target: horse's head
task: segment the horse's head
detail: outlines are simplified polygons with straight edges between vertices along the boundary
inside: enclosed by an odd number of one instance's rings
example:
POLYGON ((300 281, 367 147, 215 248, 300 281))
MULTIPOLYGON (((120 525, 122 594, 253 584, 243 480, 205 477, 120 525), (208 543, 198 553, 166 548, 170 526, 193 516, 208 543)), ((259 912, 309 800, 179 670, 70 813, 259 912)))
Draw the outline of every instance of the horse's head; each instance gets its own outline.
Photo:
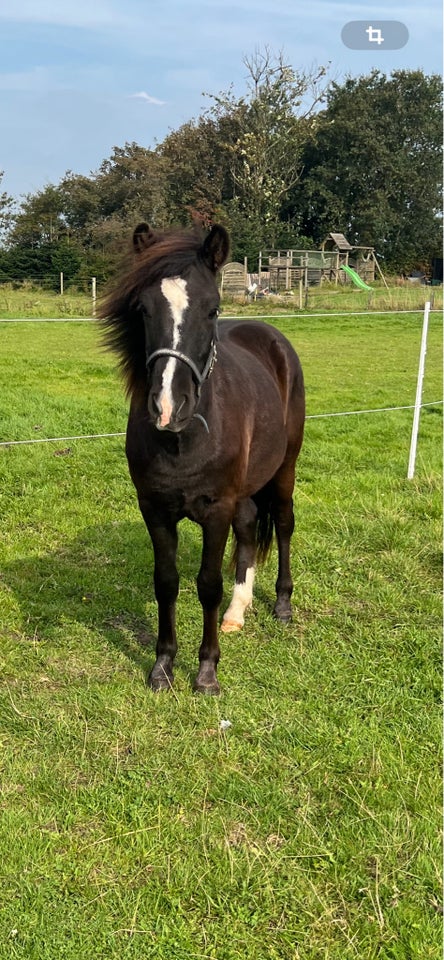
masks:
POLYGON ((216 356, 217 326, 219 295, 215 276, 227 258, 229 241, 227 231, 221 226, 214 226, 204 241, 196 241, 196 236, 188 235, 184 247, 171 245, 172 235, 155 235, 146 224, 140 224, 134 232, 133 241, 135 251, 143 267, 145 257, 147 265, 146 284, 140 286, 138 298, 143 317, 147 392, 147 410, 150 421, 160 430, 179 432, 188 425, 196 410, 202 385, 211 372, 216 356))

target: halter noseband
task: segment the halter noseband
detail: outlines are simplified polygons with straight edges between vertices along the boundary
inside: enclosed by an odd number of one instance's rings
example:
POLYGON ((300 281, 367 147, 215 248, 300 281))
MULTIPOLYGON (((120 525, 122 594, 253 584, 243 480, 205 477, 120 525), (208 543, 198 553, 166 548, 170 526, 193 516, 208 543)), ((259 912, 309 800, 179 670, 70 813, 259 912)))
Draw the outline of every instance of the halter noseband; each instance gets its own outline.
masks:
POLYGON ((146 360, 146 369, 148 371, 152 363, 160 357, 165 356, 179 360, 184 363, 191 369, 197 385, 197 396, 200 397, 201 389, 204 382, 211 374, 217 359, 217 341, 218 337, 216 332, 212 340, 209 354, 202 373, 199 370, 194 361, 182 352, 174 349, 166 348, 162 348, 155 351, 148 356, 146 360))

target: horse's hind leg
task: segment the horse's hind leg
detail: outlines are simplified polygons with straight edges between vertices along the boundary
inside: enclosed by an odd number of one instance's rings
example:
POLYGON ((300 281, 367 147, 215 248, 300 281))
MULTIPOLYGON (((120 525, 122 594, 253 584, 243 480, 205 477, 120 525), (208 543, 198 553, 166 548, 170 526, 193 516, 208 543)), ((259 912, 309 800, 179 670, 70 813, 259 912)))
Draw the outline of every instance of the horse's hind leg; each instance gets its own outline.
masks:
POLYGON ((257 507, 252 499, 248 498, 238 503, 232 525, 236 540, 236 565, 235 584, 231 602, 223 618, 221 628, 222 632, 232 632, 240 630, 244 623, 244 616, 246 609, 252 604, 256 551, 256 525, 257 507))
POLYGON ((294 462, 287 461, 274 477, 272 483, 272 510, 278 549, 278 574, 276 582, 276 600, 274 611, 276 618, 284 622, 289 622, 292 616, 291 597, 293 590, 293 584, 290 565, 290 543, 294 528, 293 494, 294 484, 294 462))

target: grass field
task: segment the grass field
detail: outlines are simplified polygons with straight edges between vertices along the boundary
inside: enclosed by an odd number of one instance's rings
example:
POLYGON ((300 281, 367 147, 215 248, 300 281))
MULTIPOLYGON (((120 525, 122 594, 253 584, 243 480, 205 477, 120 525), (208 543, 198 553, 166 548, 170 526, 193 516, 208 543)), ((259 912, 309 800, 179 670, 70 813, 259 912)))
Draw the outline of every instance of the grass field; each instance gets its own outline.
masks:
MULTIPOLYGON (((338 286, 330 284, 309 288, 302 312, 344 312, 374 310, 408 310, 423 309, 426 300, 431 300, 433 308, 441 309, 443 304, 443 288, 417 285, 393 285, 388 289, 381 283, 377 283, 369 294, 350 285, 338 286)), ((84 292, 68 289, 63 296, 39 286, 26 282, 17 288, 10 284, 0 284, 0 318, 43 318, 74 317, 85 318, 91 316, 93 307, 91 295, 84 292)), ((224 300, 222 304, 223 314, 269 314, 299 312, 299 296, 276 297, 272 295, 252 302, 241 297, 233 301, 224 300)))
MULTIPOLYGON (((199 529, 183 523, 178 556, 182 583, 178 609, 179 650, 174 694, 151 695, 144 683, 154 658, 155 606, 151 582, 152 555, 125 465, 122 438, 0 447, 0 623, 1 679, 0 960, 59 960, 141 958, 176 960, 436 960, 441 956, 440 732, 441 542, 441 404, 441 327, 436 314, 431 316, 423 400, 416 478, 406 481, 412 410, 308 421, 295 498, 297 525, 293 546, 295 618, 288 628, 271 619, 275 557, 259 573, 254 607, 241 634, 223 637, 219 673, 223 695, 215 699, 192 695, 202 621, 194 583, 200 556, 199 529)), ((99 350, 93 324, 0 324, 0 441, 124 431, 127 405, 111 357, 99 350)), ((305 371, 309 415, 413 404, 422 319, 419 314, 275 320, 299 350, 305 371)))

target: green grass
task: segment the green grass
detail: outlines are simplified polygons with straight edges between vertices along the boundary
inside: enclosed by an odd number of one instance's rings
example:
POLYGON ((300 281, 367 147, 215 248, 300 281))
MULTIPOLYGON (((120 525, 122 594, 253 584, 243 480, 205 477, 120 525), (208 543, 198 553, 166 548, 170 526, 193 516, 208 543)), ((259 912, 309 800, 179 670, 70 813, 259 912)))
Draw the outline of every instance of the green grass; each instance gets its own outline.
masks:
MULTIPOLYGON (((371 295, 348 284, 336 286, 329 283, 309 288, 302 312, 343 312, 377 310, 421 310, 428 299, 434 308, 441 309, 443 304, 442 288, 391 283, 388 290, 380 281, 374 286, 371 295)), ((91 295, 69 288, 63 295, 47 290, 36 284, 27 282, 17 288, 10 284, 0 284, 0 318, 56 318, 73 317, 84 318, 91 317, 92 307, 91 295)), ((269 296, 252 302, 244 297, 222 301, 222 310, 225 315, 247 315, 299 313, 299 294, 291 296, 269 296)), ((99 296, 104 292, 98 289, 99 296)))
POLYGON ((92 297, 82 292, 68 290, 63 296, 36 284, 26 282, 18 288, 10 284, 0 284, 0 317, 4 319, 13 318, 43 318, 76 317, 90 317, 92 309, 92 297))
MULTIPOLYGON (((381 282, 374 284, 370 294, 349 284, 336 286, 330 283, 323 284, 319 287, 310 287, 303 297, 303 313, 312 312, 346 312, 422 310, 426 301, 430 301, 435 309, 442 309, 442 287, 414 286, 393 283, 387 289, 381 282)), ((239 298, 235 301, 222 304, 224 314, 265 314, 300 313, 298 292, 292 294, 276 296, 272 295, 250 302, 243 298, 239 298)))
MULTIPOLYGON (((416 478, 406 481, 412 411, 308 421, 295 498, 297 521, 293 552, 295 618, 288 629, 271 619, 276 556, 259 573, 254 606, 242 634, 222 638, 221 698, 207 699, 191 694, 202 624, 194 583, 200 556, 199 528, 184 522, 180 540, 179 650, 174 694, 153 696, 144 683, 153 660, 156 613, 152 587, 152 555, 127 473, 121 438, 0 448, 0 624, 1 856, 0 960, 69 960, 124 957, 169 960, 433 960, 441 956, 440 713, 441 405, 422 410, 416 478), (220 719, 229 719, 232 727, 222 732, 220 719)), ((1 325, 0 410, 2 440, 124 431, 127 408, 112 358, 99 351, 94 326, 69 324, 1 325)), ((299 349, 305 370, 309 414, 410 404, 414 402, 421 316, 319 319, 306 317, 278 322, 299 349)), ((432 314, 424 386, 424 402, 441 400, 440 325, 432 314)))

